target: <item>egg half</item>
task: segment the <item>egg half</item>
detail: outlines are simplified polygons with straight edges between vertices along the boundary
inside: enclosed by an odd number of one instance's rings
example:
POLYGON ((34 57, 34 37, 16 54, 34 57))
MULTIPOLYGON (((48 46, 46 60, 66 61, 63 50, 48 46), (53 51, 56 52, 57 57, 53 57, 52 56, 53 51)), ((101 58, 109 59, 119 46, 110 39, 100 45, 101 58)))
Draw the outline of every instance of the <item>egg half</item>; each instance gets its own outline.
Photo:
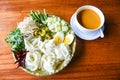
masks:
POLYGON ((64 44, 66 44, 70 45, 73 41, 74 37, 73 34, 67 34, 64 40, 64 44))
POLYGON ((64 40, 64 33, 62 32, 57 32, 54 37, 54 40, 55 44, 59 44, 63 42, 64 40))

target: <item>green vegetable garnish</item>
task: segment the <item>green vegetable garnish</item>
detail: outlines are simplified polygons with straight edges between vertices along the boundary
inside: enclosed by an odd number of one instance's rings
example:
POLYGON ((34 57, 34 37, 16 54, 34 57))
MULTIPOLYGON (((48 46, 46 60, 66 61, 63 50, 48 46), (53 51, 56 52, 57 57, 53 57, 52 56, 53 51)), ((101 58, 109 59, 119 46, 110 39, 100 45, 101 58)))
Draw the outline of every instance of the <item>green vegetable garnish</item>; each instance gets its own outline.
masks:
POLYGON ((25 46, 23 37, 20 32, 20 29, 16 29, 14 30, 9 34, 6 36, 5 41, 6 43, 10 44, 11 47, 13 51, 18 52, 23 52, 25 50, 25 46))
POLYGON ((32 35, 35 36, 41 36, 41 40, 44 41, 46 39, 52 39, 52 37, 53 33, 47 28, 49 27, 38 27, 40 28, 36 28, 32 29, 32 35))
POLYGON ((45 10, 45 8, 43 13, 40 13, 40 11, 34 12, 35 11, 31 11, 30 16, 31 16, 33 20, 35 20, 36 23, 35 23, 38 27, 39 28, 34 28, 32 31, 32 35, 35 36, 41 36, 41 40, 44 41, 46 39, 51 39, 53 34, 48 28, 46 20, 47 20, 48 16, 48 15, 45 10))
POLYGON ((31 11, 30 15, 32 18, 34 20, 39 23, 43 26, 46 26, 46 22, 48 15, 47 15, 45 10, 44 9, 44 13, 41 13, 40 11, 36 11, 38 12, 31 11))

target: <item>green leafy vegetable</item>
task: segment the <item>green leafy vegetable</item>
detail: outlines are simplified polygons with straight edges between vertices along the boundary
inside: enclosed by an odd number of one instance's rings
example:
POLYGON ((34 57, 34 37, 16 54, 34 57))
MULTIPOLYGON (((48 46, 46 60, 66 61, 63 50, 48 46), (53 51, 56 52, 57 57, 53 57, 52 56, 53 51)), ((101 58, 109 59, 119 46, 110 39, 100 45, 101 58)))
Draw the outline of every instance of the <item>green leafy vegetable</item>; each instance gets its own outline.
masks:
POLYGON ((31 11, 30 15, 34 21, 35 20, 36 22, 40 22, 38 23, 42 24, 43 27, 43 25, 46 26, 46 22, 48 15, 47 16, 45 9, 43 13, 42 13, 39 11, 36 12, 32 11, 31 11))
POLYGON ((16 29, 14 30, 9 34, 6 36, 5 41, 6 43, 10 44, 11 47, 13 51, 18 52, 23 52, 25 50, 25 46, 23 37, 20 32, 20 29, 16 29))

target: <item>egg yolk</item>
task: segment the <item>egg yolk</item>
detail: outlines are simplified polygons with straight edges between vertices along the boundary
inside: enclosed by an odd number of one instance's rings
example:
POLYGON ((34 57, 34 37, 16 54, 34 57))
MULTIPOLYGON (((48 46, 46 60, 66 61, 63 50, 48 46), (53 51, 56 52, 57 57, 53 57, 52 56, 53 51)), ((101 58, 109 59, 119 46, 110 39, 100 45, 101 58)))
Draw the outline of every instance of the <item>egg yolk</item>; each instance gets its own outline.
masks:
POLYGON ((70 40, 69 38, 65 38, 64 41, 65 44, 69 44, 70 40))
POLYGON ((55 39, 55 43, 58 44, 62 43, 62 40, 60 36, 56 36, 55 39))

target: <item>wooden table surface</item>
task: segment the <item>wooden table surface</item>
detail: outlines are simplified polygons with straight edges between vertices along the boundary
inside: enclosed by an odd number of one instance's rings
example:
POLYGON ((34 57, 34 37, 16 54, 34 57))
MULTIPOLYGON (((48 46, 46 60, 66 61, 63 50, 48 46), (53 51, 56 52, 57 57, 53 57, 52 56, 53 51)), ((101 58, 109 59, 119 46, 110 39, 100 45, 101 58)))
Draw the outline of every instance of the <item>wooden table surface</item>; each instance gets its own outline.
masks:
POLYGON ((71 80, 69 79, 78 80, 120 80, 120 0, 0 0, 0 80, 51 80, 60 80, 58 79, 67 80, 71 80), (72 15, 76 10, 78 7, 82 6, 87 4, 93 5, 95 6, 102 10, 105 16, 105 30, 104 32, 105 36, 103 39, 99 38, 95 40, 89 41, 83 40, 77 37, 77 41, 76 52, 72 60, 68 66, 58 73, 50 76, 39 77, 33 76, 21 70, 20 68, 16 69, 17 65, 15 64, 11 54, 11 51, 9 45, 4 42, 4 39, 6 35, 7 34, 16 27, 18 22, 22 20, 23 20, 24 17, 29 15, 30 10, 41 10, 46 9, 47 13, 52 14, 54 14, 61 17, 67 21, 68 22, 70 22, 70 19, 72 15))

